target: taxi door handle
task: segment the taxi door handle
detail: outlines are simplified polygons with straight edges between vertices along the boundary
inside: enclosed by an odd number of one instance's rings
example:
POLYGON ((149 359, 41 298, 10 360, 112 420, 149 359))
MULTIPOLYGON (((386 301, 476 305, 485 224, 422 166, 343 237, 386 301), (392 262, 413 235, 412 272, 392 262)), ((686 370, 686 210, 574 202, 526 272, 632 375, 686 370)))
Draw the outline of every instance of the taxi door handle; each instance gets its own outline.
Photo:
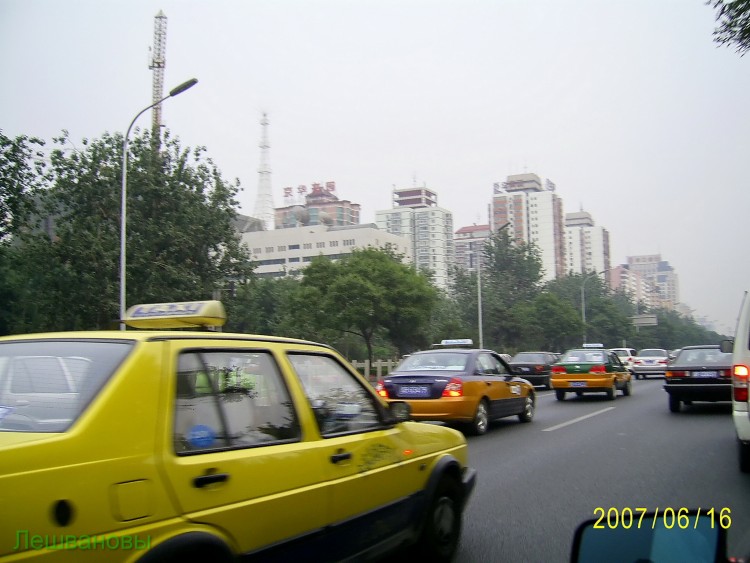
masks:
POLYGON ((202 488, 209 485, 222 482, 228 481, 229 477, 229 474, 223 473, 214 473, 200 476, 193 479, 193 486, 197 488, 202 488))
POLYGON ((352 458, 352 456, 351 452, 344 452, 342 451, 335 454, 331 455, 331 459, 330 457, 331 462, 335 464, 344 461, 348 460, 352 458))

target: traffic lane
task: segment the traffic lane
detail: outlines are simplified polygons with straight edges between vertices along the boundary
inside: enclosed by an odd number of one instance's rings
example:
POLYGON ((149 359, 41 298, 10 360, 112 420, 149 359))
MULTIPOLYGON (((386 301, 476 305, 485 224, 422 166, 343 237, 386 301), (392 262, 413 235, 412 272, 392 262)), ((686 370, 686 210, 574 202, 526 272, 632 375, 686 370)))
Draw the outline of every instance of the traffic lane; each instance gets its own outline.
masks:
POLYGON ((616 401, 597 400, 594 395, 560 402, 540 393, 536 418, 532 424, 522 425, 507 421, 498 422, 487 435, 469 439, 470 464, 478 469, 478 481, 465 515, 463 538, 457 561, 527 561, 532 560, 567 561, 574 530, 579 522, 594 517, 595 509, 634 507, 657 508, 731 508, 733 520, 729 535, 730 553, 748 553, 750 502, 750 481, 737 470, 733 427, 727 406, 722 404, 697 404, 679 414, 669 413, 661 379, 635 382, 633 397, 618 396, 616 401), (565 422, 610 407, 615 408, 553 431, 549 429, 565 422))

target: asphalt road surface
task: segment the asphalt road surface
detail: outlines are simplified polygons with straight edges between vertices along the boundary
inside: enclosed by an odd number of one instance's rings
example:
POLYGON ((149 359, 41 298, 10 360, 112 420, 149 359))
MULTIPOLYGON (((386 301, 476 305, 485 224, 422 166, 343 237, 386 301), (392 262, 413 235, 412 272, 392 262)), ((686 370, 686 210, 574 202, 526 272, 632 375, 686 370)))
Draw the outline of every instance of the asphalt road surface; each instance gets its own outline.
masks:
POLYGON ((730 509, 729 555, 750 556, 750 476, 739 472, 730 404, 724 403, 697 403, 677 414, 670 413, 662 379, 633 381, 633 396, 607 401, 603 394, 578 397, 568 394, 565 402, 557 402, 552 391, 537 390, 537 412, 532 424, 520 424, 515 416, 493 424, 486 436, 469 438, 469 463, 478 470, 477 484, 464 516, 464 528, 456 562, 568 562, 575 528, 581 521, 596 517, 595 509, 644 507, 650 509, 681 508, 730 509))

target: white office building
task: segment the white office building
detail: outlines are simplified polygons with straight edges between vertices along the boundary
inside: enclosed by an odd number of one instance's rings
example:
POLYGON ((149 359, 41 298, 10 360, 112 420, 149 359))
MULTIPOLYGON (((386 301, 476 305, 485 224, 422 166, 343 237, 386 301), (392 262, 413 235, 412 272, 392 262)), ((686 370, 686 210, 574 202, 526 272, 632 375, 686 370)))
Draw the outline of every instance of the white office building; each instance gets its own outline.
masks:
POLYGON ((250 249, 251 257, 256 263, 255 273, 262 277, 275 277, 288 275, 302 269, 309 264, 314 257, 322 255, 334 260, 349 254, 356 248, 382 248, 389 246, 395 253, 404 255, 404 262, 409 263, 413 262, 410 240, 380 230, 374 223, 349 226, 333 226, 319 225, 264 231, 242 233, 241 240, 250 249))
POLYGON ((603 272, 610 269, 610 256, 609 233, 605 228, 596 226, 590 214, 582 210, 578 212, 565 214, 565 273, 583 274, 593 272, 603 272))

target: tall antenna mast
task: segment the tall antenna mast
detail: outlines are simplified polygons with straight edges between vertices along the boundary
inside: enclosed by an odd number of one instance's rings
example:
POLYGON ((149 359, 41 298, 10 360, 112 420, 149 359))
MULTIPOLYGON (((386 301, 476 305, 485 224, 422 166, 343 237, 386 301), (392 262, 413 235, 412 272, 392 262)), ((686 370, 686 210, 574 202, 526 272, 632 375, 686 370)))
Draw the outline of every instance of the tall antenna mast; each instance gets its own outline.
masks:
MULTIPOLYGON (((149 69, 153 71, 152 102, 156 103, 163 98, 165 63, 167 19, 162 10, 155 16, 154 29, 154 40, 153 45, 152 58, 149 65, 149 69)), ((152 111, 152 137, 155 141, 160 138, 161 116, 161 104, 157 104, 152 111)))
POLYGON ((266 230, 270 230, 274 228, 274 220, 273 199, 271 181, 270 154, 270 144, 268 138, 268 126, 269 122, 266 113, 263 113, 261 121, 262 130, 261 141, 259 145, 261 150, 260 155, 260 163, 258 171, 259 177, 258 188, 255 205, 254 214, 256 218, 261 220, 266 230))

